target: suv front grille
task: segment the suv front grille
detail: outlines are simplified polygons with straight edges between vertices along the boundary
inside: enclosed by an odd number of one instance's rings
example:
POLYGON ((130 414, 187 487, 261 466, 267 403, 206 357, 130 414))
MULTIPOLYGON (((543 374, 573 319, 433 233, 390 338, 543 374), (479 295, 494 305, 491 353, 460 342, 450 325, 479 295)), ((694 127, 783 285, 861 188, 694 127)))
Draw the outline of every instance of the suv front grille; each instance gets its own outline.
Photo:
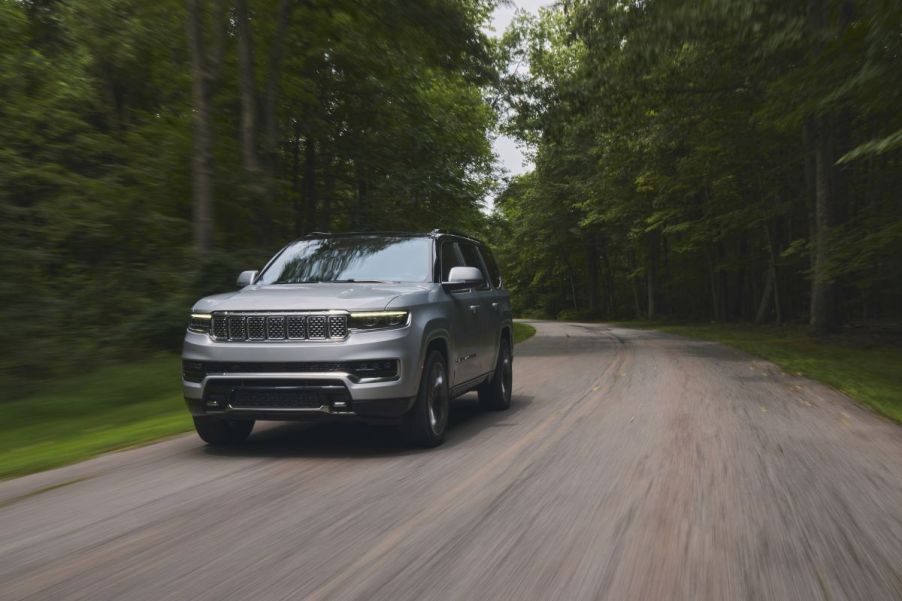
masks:
POLYGON ((276 409, 294 409, 298 408, 319 409, 323 404, 322 396, 314 391, 300 390, 287 390, 243 389, 239 388, 232 392, 229 403, 231 407, 249 409, 259 408, 276 409))
POLYGON ((203 397, 205 404, 223 410, 227 408, 243 410, 255 410, 272 411, 301 409, 308 410, 324 410, 340 400, 347 406, 351 399, 348 390, 340 380, 327 379, 291 380, 268 378, 249 378, 236 380, 211 380, 205 388, 203 397))
POLYGON ((227 313, 214 313, 211 334, 215 340, 235 342, 248 341, 315 340, 344 340, 348 335, 347 314, 284 314, 278 315, 227 313))

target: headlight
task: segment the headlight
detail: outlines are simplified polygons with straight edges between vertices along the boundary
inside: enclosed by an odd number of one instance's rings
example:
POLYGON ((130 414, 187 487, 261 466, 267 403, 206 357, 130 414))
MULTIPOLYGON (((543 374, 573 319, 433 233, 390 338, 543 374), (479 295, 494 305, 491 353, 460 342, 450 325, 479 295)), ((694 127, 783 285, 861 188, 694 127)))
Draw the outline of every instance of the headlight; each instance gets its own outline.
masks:
POLYGON ((200 333, 209 333, 212 319, 212 315, 208 313, 192 313, 188 327, 189 331, 200 333))
POLYGON ((407 325, 409 316, 409 311, 375 311, 371 312, 353 312, 349 314, 348 325, 349 329, 356 330, 372 330, 392 328, 399 328, 407 325))

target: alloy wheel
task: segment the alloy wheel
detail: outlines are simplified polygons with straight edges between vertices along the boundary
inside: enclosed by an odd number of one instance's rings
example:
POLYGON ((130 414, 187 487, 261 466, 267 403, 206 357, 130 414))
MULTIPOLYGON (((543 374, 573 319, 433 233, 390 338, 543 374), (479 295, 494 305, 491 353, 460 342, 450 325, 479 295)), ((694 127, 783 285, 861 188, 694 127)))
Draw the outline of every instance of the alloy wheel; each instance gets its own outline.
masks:
POLYGON ((432 430, 435 434, 441 434, 444 430, 447 421, 448 413, 448 407, 447 390, 445 383, 444 366, 439 362, 435 362, 432 366, 430 374, 430 385, 428 391, 427 401, 430 425, 432 430))

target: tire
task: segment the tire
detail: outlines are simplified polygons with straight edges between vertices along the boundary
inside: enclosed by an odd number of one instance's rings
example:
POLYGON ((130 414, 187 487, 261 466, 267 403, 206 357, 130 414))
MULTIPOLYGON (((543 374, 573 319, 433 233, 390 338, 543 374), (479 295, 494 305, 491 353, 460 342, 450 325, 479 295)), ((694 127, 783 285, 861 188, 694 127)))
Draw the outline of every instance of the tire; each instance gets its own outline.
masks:
POLYGON ((409 444, 422 447, 436 447, 443 442, 447 425, 450 405, 450 393, 448 383, 445 357, 438 351, 432 351, 427 358, 417 396, 414 406, 403 416, 400 429, 403 439, 409 444))
POLYGON ((254 420, 227 420, 215 417, 205 416, 196 416, 193 418, 196 431, 200 438, 208 444, 216 446, 234 444, 244 442, 250 434, 254 426, 254 420))
POLYGON ((497 411, 503 411, 509 409, 511 402, 512 376, 512 357, 509 340, 502 338, 495 370, 490 380, 480 385, 478 389, 478 396, 480 404, 487 409, 497 411))

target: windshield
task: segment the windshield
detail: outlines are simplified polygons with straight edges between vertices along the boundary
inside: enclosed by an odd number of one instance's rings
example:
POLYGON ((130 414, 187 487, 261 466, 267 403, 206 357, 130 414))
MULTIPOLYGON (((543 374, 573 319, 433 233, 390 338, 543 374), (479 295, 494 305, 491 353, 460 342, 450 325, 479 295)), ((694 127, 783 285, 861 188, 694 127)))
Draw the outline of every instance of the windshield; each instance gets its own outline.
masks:
POLYGON ((298 241, 285 248, 263 272, 256 283, 265 285, 334 282, 422 282, 431 280, 431 239, 423 238, 379 236, 355 236, 343 238, 328 238, 298 241))

